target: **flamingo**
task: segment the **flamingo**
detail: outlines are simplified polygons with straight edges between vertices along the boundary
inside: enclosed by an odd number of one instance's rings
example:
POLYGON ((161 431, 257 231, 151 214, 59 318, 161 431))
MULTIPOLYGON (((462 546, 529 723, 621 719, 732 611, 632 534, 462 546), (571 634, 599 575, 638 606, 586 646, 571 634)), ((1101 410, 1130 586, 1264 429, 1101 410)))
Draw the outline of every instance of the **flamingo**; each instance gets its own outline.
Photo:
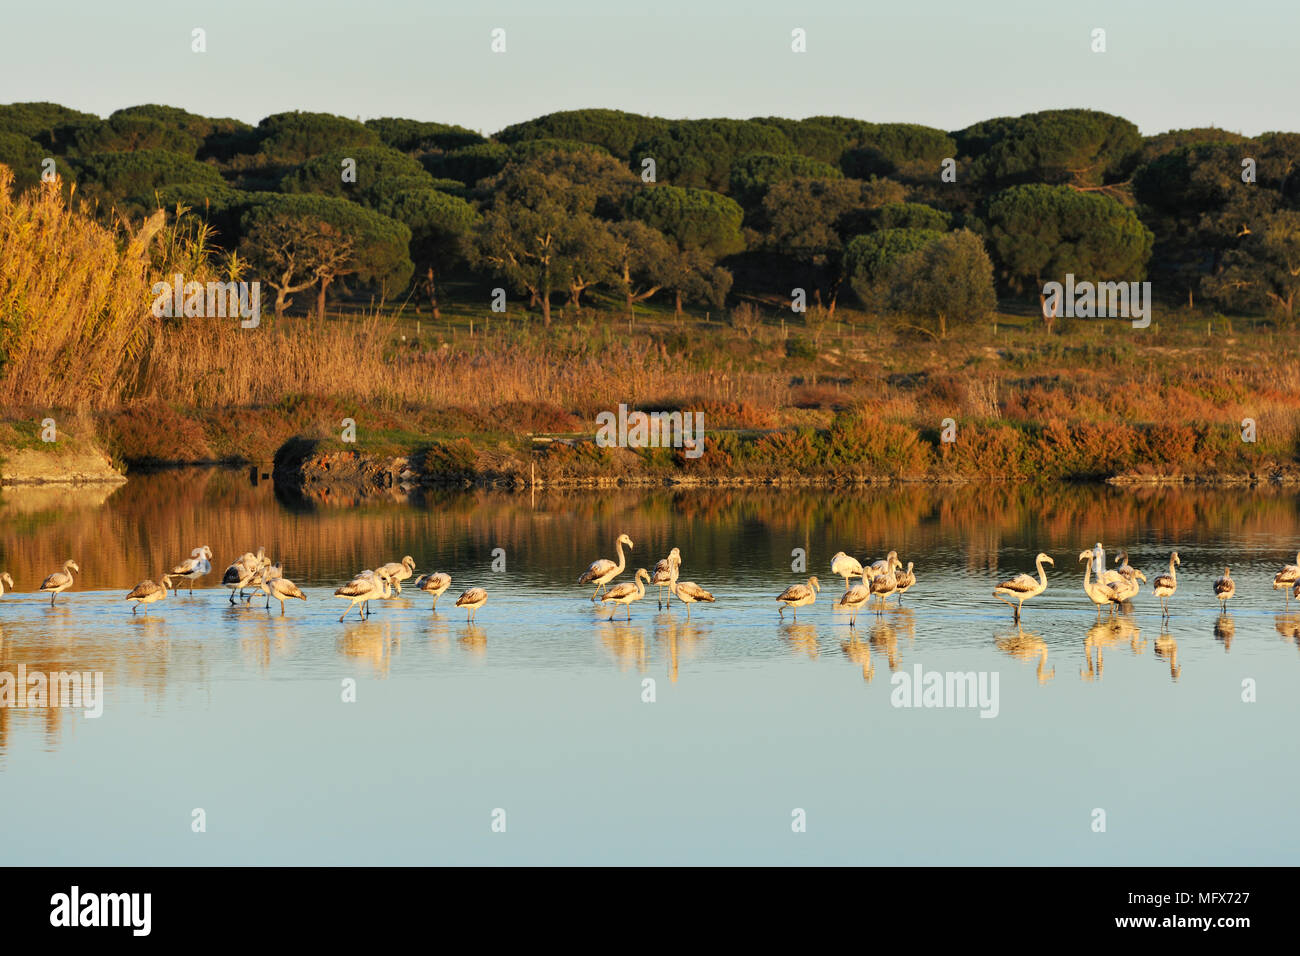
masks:
POLYGON ((362 605, 358 610, 359 617, 362 617, 362 610, 372 598, 384 599, 391 596, 391 582, 385 571, 371 572, 367 571, 356 576, 351 582, 335 590, 335 596, 350 600, 349 607, 339 619, 341 623, 355 605, 362 605))
POLYGON ((285 615, 285 601, 289 599, 300 599, 306 601, 306 596, 296 584, 280 575, 269 578, 264 578, 259 584, 259 589, 267 595, 266 607, 269 611, 269 600, 274 599, 281 603, 281 616, 285 615))
POLYGON ((776 599, 782 606, 778 609, 782 621, 784 612, 787 607, 792 609, 794 613, 794 620, 797 621, 797 607, 813 604, 820 589, 819 581, 815 575, 808 579, 807 584, 794 584, 783 591, 776 599))
MULTIPOLYGON (((1104 585, 1111 585, 1122 580, 1132 581, 1138 578, 1143 573, 1129 564, 1129 556, 1127 550, 1121 550, 1117 558, 1119 562, 1115 568, 1104 570, 1104 556, 1102 560, 1103 570, 1098 573, 1098 579, 1104 585)), ((1141 580, 1145 582, 1146 578, 1142 575, 1141 580)))
POLYGON ((38 591, 51 593, 51 606, 54 606, 56 595, 72 587, 74 583, 73 572, 80 573, 80 569, 76 562, 70 559, 65 561, 62 570, 54 572, 45 578, 38 591))
POLYGON ((437 572, 432 574, 421 575, 415 582, 415 588, 433 596, 433 608, 436 609, 437 600, 451 585, 451 576, 444 572, 437 572))
POLYGON ((1226 602, 1235 595, 1235 583, 1230 576, 1230 567, 1225 567, 1223 575, 1214 581, 1214 589, 1217 599, 1221 605, 1221 611, 1226 614, 1226 602))
POLYGON ((1300 581, 1300 553, 1297 553, 1296 564, 1284 566, 1275 576, 1272 585, 1274 590, 1283 590, 1288 608, 1293 586, 1300 581))
POLYGON ((694 582, 679 582, 677 578, 677 571, 673 570, 671 590, 687 607, 689 620, 691 604, 699 602, 715 603, 715 599, 713 595, 694 582))
POLYGON ((1079 562, 1085 562, 1083 587, 1086 595, 1095 605, 1097 609, 1097 620, 1100 621, 1100 611, 1102 606, 1109 602, 1109 590, 1106 585, 1099 582, 1094 583, 1091 578, 1095 554, 1090 549, 1080 552, 1079 562))
POLYGON ((1181 562, 1177 552, 1172 552, 1170 559, 1167 573, 1158 575, 1153 581, 1153 593, 1161 600, 1163 617, 1169 618, 1168 603, 1168 598, 1175 594, 1177 587, 1175 566, 1180 566, 1181 562))
POLYGON ((0 597, 5 593, 5 584, 7 583, 10 590, 13 590, 15 586, 12 578, 8 572, 0 573, 0 597))
POLYGON ((854 586, 840 597, 836 606, 850 611, 850 627, 854 628, 856 624, 856 617, 859 610, 868 604, 871 596, 871 581, 864 578, 864 582, 854 586))
POLYGON ((831 562, 831 570, 834 575, 842 576, 845 581, 845 592, 849 590, 849 580, 853 577, 862 578, 864 571, 863 566, 855 559, 841 551, 836 553, 831 562))
MULTIPOLYGON (((657 562, 651 576, 650 584, 659 587, 659 606, 662 611, 664 605, 663 591, 665 586, 670 586, 674 569, 680 569, 681 559, 679 548, 674 547, 669 553, 667 557, 657 562)), ((668 597, 668 604, 671 605, 671 590, 668 597)))
POLYGON ((914 573, 914 562, 909 561, 906 570, 897 575, 897 585, 898 605, 901 606, 902 598, 903 594, 916 584, 916 577, 914 573))
POLYGON ((401 582, 411 577, 415 567, 415 560, 410 555, 403 557, 402 562, 390 562, 383 565, 378 569, 387 572, 395 588, 395 593, 401 594, 401 582))
POLYGON ((1106 585, 1108 593, 1108 599, 1114 609, 1129 601, 1139 593, 1140 587, 1139 581, 1145 582, 1146 578, 1140 571, 1135 571, 1135 576, 1131 578, 1125 577, 1121 574, 1119 579, 1106 585))
POLYGON ((873 577, 877 576, 896 569, 901 570, 902 565, 898 558, 896 551, 891 550, 888 554, 886 558, 875 561, 870 568, 873 577))
POLYGON ((223 574, 222 582, 223 586, 230 590, 230 603, 234 605, 236 591, 238 591, 239 597, 243 598, 243 592, 256 572, 262 568, 264 557, 264 549, 260 548, 256 555, 250 552, 246 552, 229 566, 223 574))
POLYGON ((455 606, 466 608, 468 612, 467 617, 467 622, 472 622, 476 611, 486 603, 488 596, 486 590, 480 587, 473 587, 465 591, 457 600, 455 606))
POLYGON ((148 579, 136 585, 126 596, 125 600, 134 601, 132 612, 133 616, 141 604, 149 604, 165 599, 172 585, 170 575, 163 575, 160 584, 148 579))
POLYGON ((185 578, 190 580, 189 592, 192 594, 194 580, 210 573, 212 552, 207 545, 192 550, 190 558, 172 568, 167 578, 185 578))
POLYGON ((618 556, 617 564, 608 559, 599 559, 591 564, 578 580, 579 584, 595 583, 597 587, 592 597, 592 601, 596 600, 597 594, 601 592, 607 584, 624 571, 626 567, 626 559, 622 549, 625 544, 629 550, 633 550, 633 542, 626 533, 619 535, 616 541, 616 548, 618 556))
MULTIPOLYGON (((627 619, 630 620, 630 606, 632 602, 643 598, 646 592, 645 588, 641 582, 643 575, 647 583, 650 581, 650 574, 645 568, 637 569, 633 583, 624 582, 609 589, 601 598, 602 603, 607 603, 621 604, 627 608, 627 619)), ((612 620, 616 610, 610 613, 612 620)))
POLYGON ((878 616, 883 611, 887 597, 897 590, 898 583, 895 571, 896 566, 901 567, 894 553, 890 551, 890 557, 886 562, 885 569, 870 579, 869 590, 872 595, 881 598, 877 609, 878 616))
POLYGON ((1035 564, 1039 576, 1037 580, 1031 576, 1023 573, 998 585, 993 592, 995 597, 1011 606, 1008 597, 1016 599, 1014 621, 1019 622, 1023 602, 1040 594, 1047 588, 1047 582, 1043 562, 1054 565, 1054 561, 1050 556, 1040 552, 1036 558, 1035 564))
MULTIPOLYGON (((247 585, 251 592, 245 597, 245 602, 251 605, 251 599, 259 591, 266 591, 263 585, 269 582, 283 577, 282 564, 271 564, 270 558, 263 558, 259 567, 248 580, 247 585)), ((268 593, 267 608, 270 598, 268 593)))

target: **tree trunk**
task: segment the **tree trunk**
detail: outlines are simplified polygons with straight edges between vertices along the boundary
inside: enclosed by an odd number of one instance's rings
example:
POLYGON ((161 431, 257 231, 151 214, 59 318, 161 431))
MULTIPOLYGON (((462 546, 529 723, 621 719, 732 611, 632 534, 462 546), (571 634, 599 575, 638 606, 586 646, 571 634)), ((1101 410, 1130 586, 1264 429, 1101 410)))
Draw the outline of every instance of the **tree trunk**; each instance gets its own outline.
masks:
POLYGON ((276 294, 274 308, 274 313, 277 320, 282 317, 287 304, 287 293, 285 287, 281 286, 276 289, 276 294))
POLYGON ((326 297, 327 289, 333 277, 321 277, 317 297, 317 313, 318 319, 323 321, 325 317, 326 297))
POLYGON ((549 328, 551 321, 551 305, 550 301, 551 291, 551 281, 549 264, 543 268, 540 296, 543 313, 544 327, 549 328))
POLYGON ((682 295, 681 290, 675 290, 675 318, 681 319, 682 314, 682 295))
POLYGON ((428 292, 433 318, 439 321, 441 317, 439 307, 436 283, 435 278, 435 272, 431 264, 427 272, 428 292))

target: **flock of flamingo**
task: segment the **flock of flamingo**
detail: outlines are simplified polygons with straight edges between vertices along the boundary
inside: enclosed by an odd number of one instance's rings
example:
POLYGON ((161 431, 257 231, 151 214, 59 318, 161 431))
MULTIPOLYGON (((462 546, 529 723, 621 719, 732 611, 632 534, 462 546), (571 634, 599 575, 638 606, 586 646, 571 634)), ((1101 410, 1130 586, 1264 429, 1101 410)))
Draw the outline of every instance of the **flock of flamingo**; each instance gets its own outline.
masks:
MULTIPOLYGON (((688 619, 693 603, 714 603, 715 596, 694 582, 679 580, 682 561, 679 548, 674 548, 650 570, 637 568, 633 581, 609 585, 628 568, 624 548, 634 549, 630 536, 620 533, 614 545, 619 560, 598 559, 577 579, 580 585, 596 585, 590 599, 612 606, 611 620, 622 605, 630 621, 632 604, 646 597, 647 586, 659 587, 659 608, 671 605, 673 595, 686 605, 688 619)), ((845 590, 834 606, 850 613, 850 627, 855 627, 858 611, 872 605, 879 616, 889 596, 897 595, 898 603, 917 580, 911 560, 905 569, 894 550, 867 566, 841 551, 831 560, 831 571, 845 580, 845 590)), ((233 606, 238 597, 248 603, 260 592, 266 596, 266 609, 276 599, 284 616, 286 600, 308 598, 259 547, 258 553, 246 552, 227 567, 221 579, 233 606)), ((1100 615, 1103 605, 1112 613, 1138 595, 1147 575, 1130 565, 1126 550, 1119 553, 1116 567, 1107 569, 1104 549, 1100 542, 1077 556, 1083 564, 1083 590, 1100 615)), ((340 622, 356 607, 359 619, 370 616, 369 601, 388 599, 402 592, 402 583, 414 575, 416 562, 409 556, 360 573, 334 591, 334 596, 349 602, 340 622)), ((211 573, 212 549, 202 545, 157 582, 148 579, 136 585, 124 599, 133 603, 132 612, 164 599, 187 579, 191 595, 195 581, 211 573)), ((1023 573, 999 584, 992 595, 1012 607, 1018 623, 1025 602, 1043 593, 1048 585, 1044 564, 1055 564, 1050 555, 1038 553, 1035 563, 1037 577, 1023 573)), ((814 604, 821 587, 816 575, 803 584, 793 584, 776 597, 781 618, 788 607, 797 621, 798 608, 814 604)), ((1161 602, 1162 618, 1169 617, 1169 600, 1178 589, 1176 568, 1182 565, 1177 551, 1172 553, 1166 570, 1151 581, 1152 591, 1161 602)), ((49 593, 52 607, 58 594, 71 589, 80 566, 70 559, 41 582, 39 593, 49 593)), ((1284 566, 1274 577, 1273 589, 1300 600, 1300 556, 1297 552, 1296 563, 1284 566)), ((436 600, 451 587, 451 575, 443 571, 419 575, 413 587, 436 600)), ((461 594, 454 606, 466 609, 468 622, 487 601, 487 590, 472 586, 461 594)), ((1222 610, 1237 591, 1229 566, 1212 586, 1222 610)), ((0 573, 0 596, 15 587, 13 578, 6 572, 0 573)))

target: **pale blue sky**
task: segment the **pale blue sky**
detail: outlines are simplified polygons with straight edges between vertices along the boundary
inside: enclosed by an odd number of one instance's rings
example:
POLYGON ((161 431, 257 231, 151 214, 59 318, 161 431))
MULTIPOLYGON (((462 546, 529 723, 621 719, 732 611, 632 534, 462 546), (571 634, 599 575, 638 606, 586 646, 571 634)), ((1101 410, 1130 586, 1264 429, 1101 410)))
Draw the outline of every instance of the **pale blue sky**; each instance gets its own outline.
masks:
POLYGON ((153 101, 253 122, 272 112, 298 108, 368 118, 387 114, 456 123, 487 132, 553 110, 600 106, 674 117, 841 114, 879 121, 912 121, 954 130, 979 119, 1059 107, 1087 107, 1118 113, 1136 122, 1144 133, 1208 124, 1252 134, 1271 129, 1300 129, 1295 93, 1300 87, 1300 3, 1290 0, 1228 4, 1197 0, 1097 0, 1069 5, 1042 0, 650 0, 643 4, 553 0, 539 17, 537 2, 450 2, 446 0, 219 0, 215 2, 65 0, 56 11, 39 3, 10 4, 4 13, 4 55, 0 60, 0 101, 49 100, 103 115, 121 107, 153 101), (190 52, 190 31, 205 27, 209 48, 202 56, 190 52), (489 30, 507 29, 507 54, 489 52, 489 30), (790 30, 807 29, 808 53, 790 52, 790 30), (1107 53, 1089 52, 1094 27, 1107 29, 1107 53))

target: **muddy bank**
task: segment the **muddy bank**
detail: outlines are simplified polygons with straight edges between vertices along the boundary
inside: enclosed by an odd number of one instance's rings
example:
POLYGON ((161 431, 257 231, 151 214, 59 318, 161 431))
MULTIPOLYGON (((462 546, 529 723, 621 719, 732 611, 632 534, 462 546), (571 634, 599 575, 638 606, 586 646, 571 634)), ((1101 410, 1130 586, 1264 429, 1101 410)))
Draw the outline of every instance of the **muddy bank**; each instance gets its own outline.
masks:
MULTIPOLYGON (((404 455, 341 448, 329 440, 294 438, 277 451, 273 472, 277 492, 326 503, 345 504, 376 500, 408 501, 425 489, 472 488, 504 490, 534 488, 578 489, 625 488, 838 488, 893 484, 961 485, 976 482, 1025 482, 1025 475, 969 475, 957 473, 890 474, 828 463, 820 468, 777 462, 747 463, 747 468, 695 466, 671 456, 650 457, 629 449, 597 448, 591 442, 556 443, 531 453, 459 439, 414 448, 404 455)), ((1300 469, 1275 465, 1267 470, 1219 474, 1125 474, 1038 478, 1050 482, 1103 482, 1118 486, 1300 486, 1300 469)))
POLYGON ((0 485, 78 484, 120 484, 128 479, 114 467, 108 455, 93 449, 63 452, 26 449, 12 449, 0 448, 0 485))

